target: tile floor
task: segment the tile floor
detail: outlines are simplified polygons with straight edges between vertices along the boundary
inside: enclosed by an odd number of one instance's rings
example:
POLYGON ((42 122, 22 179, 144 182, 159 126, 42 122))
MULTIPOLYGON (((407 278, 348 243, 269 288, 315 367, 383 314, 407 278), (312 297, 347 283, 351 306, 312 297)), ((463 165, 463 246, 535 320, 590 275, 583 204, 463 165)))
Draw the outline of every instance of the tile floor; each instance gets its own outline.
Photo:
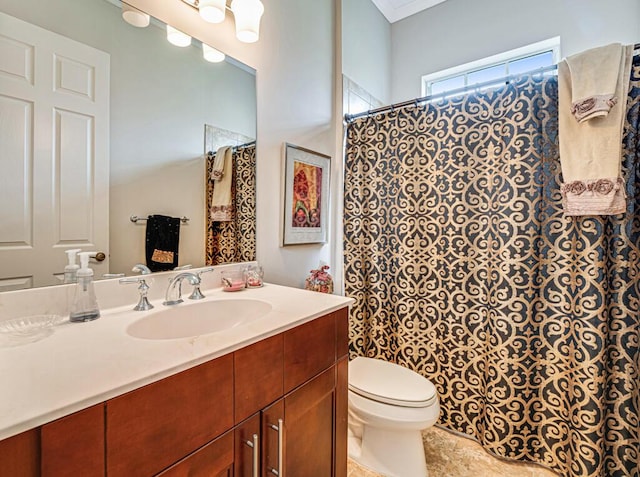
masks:
MULTIPOLYGON (((429 477, 559 477, 554 473, 540 466, 508 462, 496 458, 489 454, 477 443, 473 440, 458 436, 441 428, 433 427, 424 432, 423 436, 429 477)), ((348 466, 348 477, 384 477, 379 474, 364 468, 349 459, 348 466)))

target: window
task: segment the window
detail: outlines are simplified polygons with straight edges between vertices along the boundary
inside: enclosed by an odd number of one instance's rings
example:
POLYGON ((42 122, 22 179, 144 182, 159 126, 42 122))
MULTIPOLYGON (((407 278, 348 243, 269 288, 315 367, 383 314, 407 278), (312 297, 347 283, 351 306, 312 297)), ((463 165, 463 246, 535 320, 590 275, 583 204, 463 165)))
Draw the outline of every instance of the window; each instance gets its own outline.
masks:
POLYGON ((477 85, 482 89, 500 86, 506 82, 505 77, 521 74, 556 64, 560 58, 560 38, 556 37, 547 40, 452 68, 427 75, 422 77, 422 96, 428 96, 446 94, 447 92, 477 85))

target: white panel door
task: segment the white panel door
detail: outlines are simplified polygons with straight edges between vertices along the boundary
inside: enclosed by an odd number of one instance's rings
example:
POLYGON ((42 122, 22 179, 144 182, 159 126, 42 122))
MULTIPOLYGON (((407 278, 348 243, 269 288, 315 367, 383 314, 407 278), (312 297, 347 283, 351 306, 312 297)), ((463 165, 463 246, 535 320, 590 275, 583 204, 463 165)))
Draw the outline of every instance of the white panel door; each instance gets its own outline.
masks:
POLYGON ((62 273, 66 262, 65 250, 71 248, 101 251, 107 255, 106 261, 91 264, 97 276, 108 272, 109 90, 109 71, 110 59, 108 54, 4 14, 0 15, 0 291, 61 283, 56 275, 62 273))

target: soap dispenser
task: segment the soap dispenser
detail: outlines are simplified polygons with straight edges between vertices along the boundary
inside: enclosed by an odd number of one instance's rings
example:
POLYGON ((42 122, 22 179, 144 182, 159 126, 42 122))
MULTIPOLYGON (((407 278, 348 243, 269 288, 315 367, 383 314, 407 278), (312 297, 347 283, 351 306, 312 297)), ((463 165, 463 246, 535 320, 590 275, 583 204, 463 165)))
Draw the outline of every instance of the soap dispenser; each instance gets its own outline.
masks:
POLYGON ((93 270, 88 266, 89 258, 96 252, 82 252, 78 254, 80 257, 80 267, 77 273, 77 282, 70 313, 70 322, 79 322, 90 321, 100 317, 100 313, 94 289, 93 280, 93 270))
POLYGON ((64 272, 64 278, 63 283, 66 284, 77 283, 77 272, 79 268, 76 262, 78 252, 81 252, 81 249, 71 249, 64 252, 67 254, 68 259, 68 263, 65 267, 64 272))

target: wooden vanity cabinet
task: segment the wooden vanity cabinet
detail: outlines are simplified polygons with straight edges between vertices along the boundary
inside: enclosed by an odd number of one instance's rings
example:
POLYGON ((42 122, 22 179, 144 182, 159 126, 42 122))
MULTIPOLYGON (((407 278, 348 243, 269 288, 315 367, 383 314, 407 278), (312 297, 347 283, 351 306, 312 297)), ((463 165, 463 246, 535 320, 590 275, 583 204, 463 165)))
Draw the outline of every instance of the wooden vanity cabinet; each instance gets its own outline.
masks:
POLYGON ((233 431, 229 431, 191 454, 158 475, 162 477, 232 477, 234 464, 234 435, 233 431))
POLYGON ((261 427, 261 413, 259 412, 234 428, 234 477, 253 477, 261 475, 261 470, 262 466, 261 459, 261 445, 263 437, 261 427))
POLYGON ((61 419, 0 442, 0 477, 65 476, 97 476, 230 477, 274 476, 273 469, 286 477, 346 477, 347 405, 347 367, 348 317, 344 308, 221 357, 199 365, 61 419))
MULTIPOLYGON (((245 356, 237 355, 236 363, 255 363, 251 366, 236 367, 236 407, 238 398, 252 392, 244 387, 272 390, 276 388, 282 391, 277 400, 271 400, 277 393, 269 394, 269 399, 262 399, 262 403, 273 402, 258 413, 260 417, 259 427, 255 416, 239 426, 236 446, 243 446, 240 450, 236 447, 236 460, 235 477, 248 477, 253 466, 247 464, 246 459, 256 457, 246 442, 257 436, 261 450, 261 467, 259 475, 266 477, 275 475, 317 477, 346 477, 346 400, 347 396, 346 365, 348 323, 346 309, 322 317, 271 338, 272 343, 261 342, 244 349, 245 356), (283 371, 281 377, 273 371, 274 367, 283 371), (277 367, 274 360, 281 359, 282 365, 277 367), (265 367, 269 368, 269 377, 265 379, 265 367), (277 352, 277 346, 282 346, 282 353, 277 352)), ((245 414, 235 414, 241 418, 245 414)))
POLYGON ((36 477, 40 475, 40 429, 36 428, 0 441, 0 477, 36 477))
POLYGON ((80 475, 103 476, 105 467, 105 432, 104 404, 98 404, 42 426, 41 431, 41 476, 46 477, 74 477, 80 475))
POLYGON ((5 440, 0 441, 0 477, 60 477, 67 476, 72 477, 83 475, 95 477, 104 476, 104 404, 99 404, 49 423, 38 428, 27 431, 5 440))
POLYGON ((273 469, 279 471, 281 465, 285 475, 317 477, 334 476, 334 424, 336 416, 334 404, 335 398, 335 368, 331 367, 272 405, 263 412, 263 431, 266 435, 263 440, 264 466, 264 476, 273 475, 273 469))
POLYGON ((213 360, 110 400, 106 403, 107 474, 111 477, 139 475, 144 476, 154 475, 208 443, 233 427, 233 355, 229 354, 213 360))

